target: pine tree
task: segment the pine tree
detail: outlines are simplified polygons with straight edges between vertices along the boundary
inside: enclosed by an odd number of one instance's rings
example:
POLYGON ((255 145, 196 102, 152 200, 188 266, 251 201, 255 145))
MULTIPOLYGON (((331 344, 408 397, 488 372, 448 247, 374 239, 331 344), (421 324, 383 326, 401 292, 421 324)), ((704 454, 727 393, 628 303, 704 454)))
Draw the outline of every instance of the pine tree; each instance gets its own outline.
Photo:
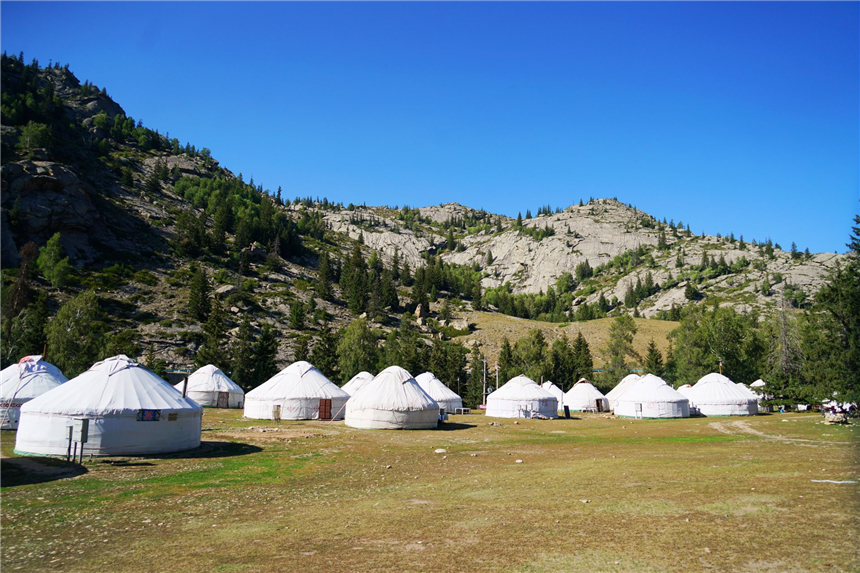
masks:
POLYGON ((294 361, 308 361, 310 357, 309 352, 310 335, 302 335, 295 338, 294 349, 294 361))
POLYGON ((231 363, 233 372, 232 379, 245 390, 253 389, 253 343, 252 334, 250 330, 250 320, 248 315, 246 314, 240 326, 235 340, 232 344, 232 348, 231 363))
POLYGON ((332 380, 338 380, 338 356, 337 352, 338 338, 338 334, 326 322, 323 326, 319 336, 314 345, 310 355, 310 362, 325 375, 332 380))
POLYGON ((190 285, 188 303, 188 307, 190 315, 201 323, 206 322, 209 316, 211 309, 211 288, 207 277, 203 269, 199 268, 195 268, 190 285))
POLYGON ((331 300, 332 293, 331 290, 331 283, 333 278, 329 255, 327 251, 323 251, 320 256, 317 271, 317 280, 315 286, 317 296, 324 300, 331 300))
POLYGON ((294 330, 303 330, 305 326, 305 306, 299 299, 290 306, 289 321, 289 327, 294 330))
POLYGON ((643 365, 646 373, 650 373, 661 378, 664 368, 663 357, 656 345, 655 341, 651 339, 648 344, 646 354, 643 365))
POLYGON ((263 325, 259 335, 253 345, 251 351, 252 358, 251 381, 253 387, 257 387, 276 374, 278 370, 276 364, 276 359, 278 347, 278 331, 269 323, 263 325))
POLYGON ((478 349, 477 346, 473 346, 470 356, 470 369, 465 392, 463 396, 464 405, 470 408, 476 408, 483 403, 483 385, 484 367, 483 356, 478 349))
POLYGON ((34 242, 28 242, 20 249, 20 260, 18 272, 9 294, 4 293, 2 304, 2 315, 3 319, 2 330, 4 343, 9 340, 10 332, 12 325, 12 320, 20 314, 28 305, 30 294, 30 281, 33 267, 37 259, 38 251, 34 242))
POLYGON ((225 322, 225 315, 221 304, 216 298, 212 303, 210 315, 203 327, 204 340, 195 357, 195 364, 199 367, 212 364, 223 370, 229 370, 229 357, 226 346, 226 338, 227 330, 225 322))
POLYGON ((592 376, 593 364, 593 360, 588 343, 580 330, 574 340, 573 345, 573 356, 574 374, 573 378, 577 380, 584 378, 588 379, 592 376))
POLYGON ((606 359, 606 369, 615 379, 619 379, 629 372, 627 358, 640 359, 633 347, 633 340, 637 330, 634 320, 628 315, 621 315, 614 320, 609 330, 609 338, 605 351, 606 359))

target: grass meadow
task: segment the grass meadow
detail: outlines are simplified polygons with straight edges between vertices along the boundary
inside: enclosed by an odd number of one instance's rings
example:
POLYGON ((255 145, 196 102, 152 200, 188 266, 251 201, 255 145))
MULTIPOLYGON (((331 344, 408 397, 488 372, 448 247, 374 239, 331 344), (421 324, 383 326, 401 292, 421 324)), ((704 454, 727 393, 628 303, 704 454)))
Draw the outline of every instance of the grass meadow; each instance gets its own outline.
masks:
POLYGON ((838 484, 812 480, 860 481, 860 426, 824 426, 820 415, 802 413, 765 415, 752 418, 707 418, 676 420, 635 420, 588 415, 554 421, 491 419, 479 413, 452 417, 443 429, 432 431, 371 431, 350 429, 341 422, 274 422, 243 419, 240 411, 205 410, 202 448, 191 452, 157 457, 85 459, 83 467, 52 459, 13 455, 14 432, 2 432, 1 555, 3 571, 314 572, 500 571, 521 572, 604 571, 860 571, 860 483, 838 484))

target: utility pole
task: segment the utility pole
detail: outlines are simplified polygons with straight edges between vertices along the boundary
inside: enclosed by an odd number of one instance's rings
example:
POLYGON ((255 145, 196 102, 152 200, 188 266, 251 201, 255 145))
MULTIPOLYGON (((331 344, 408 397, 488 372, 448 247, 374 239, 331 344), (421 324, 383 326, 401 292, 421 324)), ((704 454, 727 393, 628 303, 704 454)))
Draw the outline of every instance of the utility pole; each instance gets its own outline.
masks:
POLYGON ((496 369, 496 390, 498 390, 499 384, 499 365, 497 360, 496 369))
POLYGON ((482 404, 486 405, 486 387, 487 361, 485 356, 482 360, 483 362, 483 379, 482 400, 482 404))

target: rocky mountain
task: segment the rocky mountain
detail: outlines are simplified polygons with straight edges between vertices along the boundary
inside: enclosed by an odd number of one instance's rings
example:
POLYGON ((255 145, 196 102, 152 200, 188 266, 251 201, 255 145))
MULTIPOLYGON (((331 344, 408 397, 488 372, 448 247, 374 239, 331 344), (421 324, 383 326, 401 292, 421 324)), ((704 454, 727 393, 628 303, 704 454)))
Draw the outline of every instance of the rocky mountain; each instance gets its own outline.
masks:
MULTIPOLYGON (((548 311, 529 310, 527 317, 569 321, 624 313, 672 319, 672 312, 687 304, 719 303, 744 310, 774 306, 785 296, 793 306, 804 306, 842 255, 791 253, 769 243, 690 234, 684 225, 664 222, 614 199, 598 199, 520 220, 454 203, 421 207, 372 207, 282 199, 220 166, 206 149, 180 143, 135 121, 101 89, 79 80, 64 67, 41 68, 4 55, 2 125, 2 259, 4 288, 13 283, 21 246, 31 241, 41 248, 56 232, 76 272, 68 285, 56 290, 41 282, 53 309, 85 289, 95 288, 113 317, 113 329, 132 331, 138 341, 172 364, 189 364, 202 339, 202 324, 189 316, 187 305, 191 262, 205 270, 228 313, 228 327, 234 336, 244 315, 253 315, 253 330, 272 323, 285 335, 277 356, 282 363, 295 357, 301 338, 319 335, 325 323, 340 329, 356 316, 348 294, 335 283, 331 298, 320 297, 314 287, 321 255, 328 254, 339 270, 356 244, 368 259, 375 250, 395 275, 394 261, 415 270, 437 259, 449 265, 449 275, 477 273, 490 310, 521 316, 535 303, 501 304, 512 297, 540 297, 548 311), (289 315, 298 306, 308 317, 299 327, 289 315)), ((394 328, 402 311, 414 312, 415 288, 403 279, 397 286, 398 303, 374 318, 382 331, 394 328)), ((435 277, 441 291, 431 293, 430 312, 439 312, 444 297, 476 298, 469 285, 454 287, 435 277)), ((435 329, 419 320, 422 331, 437 338, 457 334, 435 329)), ((457 303, 453 311, 463 317, 465 304, 457 303)))

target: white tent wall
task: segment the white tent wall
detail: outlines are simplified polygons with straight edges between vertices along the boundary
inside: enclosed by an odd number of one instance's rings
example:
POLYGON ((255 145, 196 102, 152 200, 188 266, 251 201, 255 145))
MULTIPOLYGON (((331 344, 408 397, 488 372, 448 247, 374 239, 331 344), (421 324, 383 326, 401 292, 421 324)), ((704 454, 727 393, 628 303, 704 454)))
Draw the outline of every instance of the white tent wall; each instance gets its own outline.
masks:
POLYGON ((560 388, 551 381, 548 381, 541 384, 541 388, 547 391, 556 398, 560 411, 563 403, 564 393, 561 388, 560 388))
POLYGON ((535 382, 524 375, 520 375, 510 380, 497 390, 488 395, 485 415, 489 417, 520 418, 528 418, 539 416, 554 418, 558 418, 558 400, 551 394, 542 388, 535 382))
POLYGON ((634 383, 639 380, 640 376, 636 374, 629 374, 622 379, 614 388, 605 395, 609 403, 610 410, 616 409, 618 397, 634 383))
POLYGON ((573 386, 564 396, 563 401, 563 405, 568 407, 570 411, 579 412, 592 409, 601 412, 609 411, 609 401, 599 390, 586 380, 582 379, 573 386))
POLYGON ((660 378, 651 374, 646 374, 629 386, 616 400, 615 415, 623 417, 638 418, 685 418, 690 416, 689 400, 668 385, 660 378))
POLYGON ((274 406, 280 406, 280 420, 319 420, 322 400, 330 400, 331 409, 330 414, 332 419, 336 420, 343 419, 346 403, 349 397, 335 396, 328 398, 288 398, 280 399, 266 398, 260 399, 253 397, 248 394, 245 399, 244 414, 245 418, 262 419, 273 419, 274 406))
POLYGON ((27 454, 65 455, 68 449, 67 427, 74 424, 75 419, 85 418, 89 420, 88 440, 84 448, 85 455, 140 455, 165 453, 192 449, 200 445, 203 408, 188 398, 183 398, 177 390, 149 370, 124 356, 117 356, 100 362, 74 379, 32 400, 23 406, 16 441, 15 452, 27 454))
POLYGON ((204 407, 216 407, 241 408, 244 403, 244 391, 218 368, 211 364, 200 368, 193 373, 186 379, 174 386, 180 392, 185 391, 185 395, 204 407), (187 383, 187 391, 184 390, 187 383))
POLYGON ((245 394, 244 417, 255 419, 273 419, 276 405, 280 408, 280 420, 322 419, 341 419, 344 415, 344 407, 350 395, 333 383, 321 372, 306 361, 299 361, 290 365, 261 385, 245 394))
POLYGON ((348 400, 346 407, 345 425, 360 429, 383 429, 387 430, 400 429, 410 430, 415 429, 435 429, 439 424, 440 406, 430 395, 426 393, 408 371, 395 365, 382 371, 371 381, 366 384, 348 400))
POLYGON ((754 415, 758 413, 757 401, 748 395, 746 390, 740 388, 727 377, 718 373, 711 373, 704 376, 684 394, 690 401, 690 409, 701 415, 708 416, 743 416, 754 415))
POLYGON ((361 371, 354 376, 341 388, 351 396, 357 392, 363 385, 372 380, 375 377, 370 373, 366 371, 361 371))
MULTIPOLYGON (((159 454, 187 450, 199 447, 202 425, 202 414, 197 410, 161 410, 159 421, 138 421, 136 412, 101 418, 89 418, 89 436, 84 448, 84 455, 102 456, 159 454), (176 414, 175 419, 170 414, 176 414)), ((66 436, 66 427, 74 424, 75 418, 88 416, 72 416, 64 415, 35 413, 22 417, 15 448, 16 453, 51 455, 65 455, 69 445, 66 436)))
POLYGON ((448 387, 431 372, 425 372, 414 378, 420 387, 432 398, 436 401, 440 408, 444 408, 446 413, 454 413, 457 408, 463 408, 462 398, 448 387))
POLYGON ((23 357, 18 363, 9 366, 0 373, 0 423, 0 429, 17 429, 20 417, 20 409, 22 405, 68 381, 64 374, 55 366, 43 360, 41 355, 23 357))

